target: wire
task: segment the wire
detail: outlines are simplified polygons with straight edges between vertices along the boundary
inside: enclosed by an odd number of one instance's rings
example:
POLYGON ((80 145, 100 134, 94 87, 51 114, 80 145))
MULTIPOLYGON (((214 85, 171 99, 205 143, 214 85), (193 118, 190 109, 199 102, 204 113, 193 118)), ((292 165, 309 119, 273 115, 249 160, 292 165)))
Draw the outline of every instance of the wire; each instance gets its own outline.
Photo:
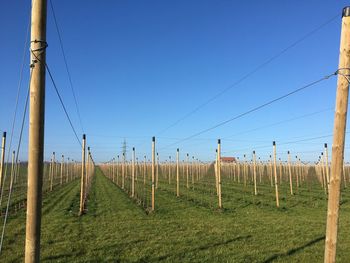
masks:
POLYGON ((306 114, 292 118, 274 123, 262 126, 252 129, 240 132, 230 136, 221 138, 222 139, 226 139, 234 137, 238 135, 240 135, 256 131, 267 128, 290 122, 308 117, 321 113, 329 111, 334 109, 334 107, 330 107, 322 110, 306 114))
MULTIPOLYGON (((1 252, 4 238, 6 225, 7 221, 9 208, 13 189, 13 178, 17 176, 17 169, 15 169, 14 174, 12 174, 11 178, 10 185, 7 202, 5 216, 3 226, 0 243, 0 254, 1 252)), ((22 135, 23 137, 23 132, 26 116, 28 105, 29 96, 30 90, 30 83, 29 85, 26 98, 24 110, 23 114, 22 119, 21 127, 19 140, 17 148, 15 163, 17 167, 18 162, 18 158, 21 145, 22 135)), ((31 69, 30 75, 30 79, 29 83, 31 82, 33 67, 31 69)), ((1 194, 1 198, 2 200, 2 196, 1 194)))
POLYGON ((59 99, 66 116, 72 129, 77 140, 80 145, 81 146, 82 146, 81 142, 73 125, 70 117, 65 106, 61 96, 54 80, 50 70, 46 62, 45 64, 45 68, 46 66, 47 72, 48 72, 53 85, 57 95, 59 99))
MULTIPOLYGON (((55 90, 60 102, 63 109, 71 127, 80 146, 82 146, 82 144, 72 123, 71 119, 65 106, 62 98, 60 94, 56 84, 49 68, 46 62, 44 63, 45 67, 50 77, 50 78, 55 90)), ((36 59, 42 63, 42 61, 37 57, 33 51, 32 49, 31 52, 36 59)))
POLYGON ((254 68, 239 79, 231 85, 226 88, 218 93, 183 116, 157 134, 158 135, 162 134, 166 131, 177 125, 177 124, 186 119, 210 103, 218 98, 225 93, 238 85, 272 62, 281 56, 289 50, 297 45, 306 39, 314 34, 321 29, 335 20, 339 15, 337 14, 322 24, 306 34, 289 45, 285 48, 254 68))
POLYGON ((53 15, 55 25, 58 36, 61 49, 65 65, 69 80, 70 85, 74 100, 77 113, 79 121, 81 127, 82 133, 85 133, 84 130, 80 113, 78 105, 77 100, 75 93, 71 76, 68 65, 64 49, 63 44, 62 38, 60 32, 57 21, 56 16, 52 2, 52 0, 49 0, 51 8, 53 15))
POLYGON ((336 75, 338 73, 336 72, 322 78, 312 82, 299 88, 292 91, 286 94, 271 100, 265 103, 251 109, 245 112, 231 118, 227 120, 221 122, 213 126, 198 132, 190 136, 171 144, 160 149, 162 149, 167 148, 177 144, 188 140, 194 137, 198 136, 207 132, 215 129, 228 123, 243 117, 247 115, 257 111, 270 105, 294 94, 304 90, 317 84, 323 81, 328 79, 332 76, 336 75))
MULTIPOLYGON (((4 185, 5 184, 8 165, 11 151, 13 136, 14 138, 14 132, 17 114, 19 99, 21 86, 22 84, 24 67, 26 54, 27 54, 27 46, 29 37, 30 27, 30 17, 28 21, 23 52, 22 61, 19 78, 17 90, 17 94, 16 99, 14 113, 12 123, 10 139, 8 146, 7 160, 6 163, 4 171, 5 177, 4 175, 3 185, 1 189, 0 190, 1 191, 0 196, 0 205, 1 207, 3 193, 4 185)), ((0 253, 1 251, 1 246, 0 248, 0 253)))

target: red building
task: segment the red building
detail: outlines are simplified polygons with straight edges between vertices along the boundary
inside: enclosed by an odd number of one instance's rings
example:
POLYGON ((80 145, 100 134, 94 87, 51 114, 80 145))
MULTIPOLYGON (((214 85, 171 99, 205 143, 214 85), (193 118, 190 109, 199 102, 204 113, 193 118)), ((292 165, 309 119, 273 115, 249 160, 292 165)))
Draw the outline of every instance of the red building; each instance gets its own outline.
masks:
POLYGON ((234 157, 221 157, 221 162, 226 163, 232 163, 236 162, 236 158, 234 157))

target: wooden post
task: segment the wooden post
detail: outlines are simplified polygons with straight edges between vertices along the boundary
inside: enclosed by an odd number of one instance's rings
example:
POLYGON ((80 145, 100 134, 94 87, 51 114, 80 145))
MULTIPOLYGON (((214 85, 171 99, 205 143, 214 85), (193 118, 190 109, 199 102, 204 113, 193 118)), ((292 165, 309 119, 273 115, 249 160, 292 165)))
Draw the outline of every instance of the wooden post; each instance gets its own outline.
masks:
POLYGON ((221 190, 221 141, 222 140, 218 139, 217 157, 217 169, 218 187, 218 203, 220 210, 222 207, 221 190))
POLYGON ((336 99, 335 117, 334 121, 331 168, 331 175, 329 189, 326 236, 325 247, 325 254, 324 263, 331 263, 335 262, 336 258, 337 233, 338 229, 338 215, 339 211, 340 189, 342 169, 344 157, 345 134, 346 128, 349 82, 348 77, 350 74, 350 24, 350 7, 344 7, 342 15, 342 24, 340 46, 340 54, 338 72, 338 79, 336 99))
POLYGON ((46 24, 47 0, 32 0, 31 41, 31 66, 32 70, 30 82, 30 100, 29 123, 28 167, 27 211, 26 224, 25 263, 40 262, 40 243, 41 221, 42 193, 43 167, 44 131, 45 88, 45 74, 46 52, 47 43, 46 42, 46 24))
POLYGON ((52 161, 52 171, 50 181, 50 191, 54 190, 53 189, 53 182, 55 174, 56 169, 55 168, 55 152, 53 152, 52 161))
POLYGON ((155 209, 155 137, 153 137, 152 140, 152 171, 151 177, 152 175, 152 193, 151 200, 151 210, 154 211, 155 209))
POLYGON ((135 193, 135 147, 133 147, 132 150, 133 151, 132 156, 132 188, 131 197, 134 197, 135 193))
POLYGON ((2 183, 4 172, 4 164, 5 154, 6 138, 6 132, 3 132, 2 141, 1 150, 1 154, 0 171, 0 193, 2 189, 2 183))
POLYGON ((327 191, 329 191, 329 185, 330 181, 329 172, 328 154, 328 150, 327 143, 324 144, 324 149, 325 155, 324 153, 325 161, 325 165, 326 177, 327 187, 327 191))
POLYGON ((279 200, 278 183, 277 171, 276 162, 276 144, 274 140, 273 143, 273 157, 274 161, 273 166, 274 172, 275 188, 276 205, 278 208, 279 206, 279 200))
POLYGON ((156 156, 156 189, 158 189, 158 185, 159 173, 159 155, 157 151, 156 156))
POLYGON ((87 135, 83 134, 82 145, 82 155, 81 174, 81 178, 80 197, 80 206, 79 215, 82 215, 84 211, 84 205, 85 199, 84 201, 85 193, 85 167, 86 151, 85 146, 86 148, 86 136, 87 135))
POLYGON ((70 159, 68 156, 66 166, 66 183, 68 183, 69 179, 69 163, 70 159))
POLYGON ((324 163, 324 159, 323 152, 321 152, 320 161, 321 159, 321 167, 322 181, 323 187, 326 195, 328 192, 327 186, 328 187, 325 171, 324 163))
POLYGON ((115 180, 115 158, 113 158, 112 161, 112 181, 114 184, 115 180))
POLYGON ((176 190, 176 195, 178 198, 180 194, 179 189, 179 148, 177 148, 176 157, 176 183, 177 181, 176 190))
POLYGON ((253 153, 253 167, 254 183, 254 195, 257 195, 257 185, 256 170, 256 155, 254 150, 253 153))
POLYGON ((62 158, 61 161, 61 165, 60 169, 61 167, 60 172, 60 185, 64 184, 63 183, 63 176, 64 162, 64 155, 62 155, 61 158, 62 158))
POLYGON ((125 181, 125 153, 123 152, 122 168, 122 188, 124 191, 125 181))
POLYGON ((187 152, 186 157, 187 155, 186 168, 186 186, 188 190, 189 187, 189 155, 187 152))
POLYGON ((169 165, 168 170, 169 168, 168 172, 168 174, 169 186, 171 183, 171 156, 169 156, 169 165))
POLYGON ((119 187, 119 165, 120 167, 119 155, 117 155, 117 163, 116 172, 117 180, 116 178, 116 183, 119 187))
POLYGON ((146 168, 147 170, 146 163, 146 156, 144 156, 144 161, 143 174, 143 178, 144 186, 146 183, 146 168))
POLYGON ((192 186, 193 191, 194 189, 194 182, 195 184, 194 175, 194 156, 192 156, 192 161, 191 170, 191 174, 192 186))
POLYGON ((87 197, 88 192, 88 188, 90 184, 90 147, 87 147, 87 162, 85 170, 86 168, 86 179, 84 200, 84 204, 85 206, 85 201, 87 197))
POLYGON ((291 160, 290 151, 287 152, 288 156, 288 168, 289 176, 290 190, 290 194, 293 195, 293 183, 292 179, 291 164, 291 160))

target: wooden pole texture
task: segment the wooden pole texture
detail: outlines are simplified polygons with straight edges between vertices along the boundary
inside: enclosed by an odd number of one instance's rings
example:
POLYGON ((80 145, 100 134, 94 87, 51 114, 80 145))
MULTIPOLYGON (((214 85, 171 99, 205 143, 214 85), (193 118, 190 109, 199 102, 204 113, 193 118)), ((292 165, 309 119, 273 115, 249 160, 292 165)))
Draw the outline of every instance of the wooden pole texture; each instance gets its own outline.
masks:
POLYGON ((2 184, 4 172, 4 165, 5 155, 6 139, 6 132, 3 132, 2 141, 1 150, 1 154, 0 171, 0 193, 2 189, 2 184))
POLYGON ((290 194, 293 195, 293 184, 292 177, 291 164, 291 160, 290 151, 287 152, 288 156, 288 170, 289 176, 290 190, 290 194))
POLYGON ((254 184, 254 195, 257 195, 257 185, 256 170, 256 155, 254 150, 253 153, 253 168, 254 184))
POLYGON ((46 30, 47 0, 32 0, 31 21, 31 66, 29 120, 29 133, 28 156, 28 180, 27 203, 25 258, 25 263, 40 262, 40 243, 41 221, 42 195, 43 167, 44 139, 44 122, 45 100, 45 77, 46 49, 47 45, 46 40, 46 30))
POLYGON ((340 46, 340 50, 338 74, 338 79, 336 97, 336 102, 333 135, 331 169, 331 175, 329 187, 327 221, 325 247, 325 252, 324 263, 333 263, 336 259, 336 251, 338 227, 339 209, 340 193, 341 179, 344 157, 344 149, 348 101, 350 66, 350 7, 344 7, 342 15, 342 22, 340 46))
POLYGON ((275 188, 276 205, 278 208, 279 206, 279 200, 278 183, 277 171, 276 162, 276 144, 274 140, 273 143, 273 157, 274 161, 273 166, 274 172, 275 188))
POLYGON ((177 148, 176 157, 176 195, 178 198, 180 194, 179 183, 179 148, 177 148))
POLYGON ((152 140, 152 169, 151 174, 152 178, 152 182, 151 205, 151 210, 154 211, 155 209, 155 137, 153 137, 152 140))
POLYGON ((218 190, 218 203, 220 210, 222 207, 221 188, 221 141, 222 140, 218 139, 217 157, 217 172, 218 190))
POLYGON ((131 197, 134 197, 135 193, 135 149, 133 146, 132 161, 132 190, 131 197))
POLYGON ((86 165, 85 167, 86 151, 86 136, 84 133, 82 143, 82 155, 81 174, 81 178, 80 197, 80 206, 79 215, 82 215, 84 211, 84 206, 85 188, 85 171, 86 165))

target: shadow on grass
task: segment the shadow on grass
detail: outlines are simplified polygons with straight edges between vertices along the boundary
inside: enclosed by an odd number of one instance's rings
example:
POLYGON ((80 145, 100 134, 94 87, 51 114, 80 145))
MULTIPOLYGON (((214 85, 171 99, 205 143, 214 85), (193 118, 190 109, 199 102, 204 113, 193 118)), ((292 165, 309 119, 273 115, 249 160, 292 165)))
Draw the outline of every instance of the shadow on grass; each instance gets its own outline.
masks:
POLYGON ((161 256, 154 258, 147 257, 139 259, 137 262, 141 263, 142 262, 155 262, 165 260, 169 258, 181 258, 183 254, 199 252, 205 250, 222 246, 229 244, 233 242, 239 241, 251 238, 251 234, 246 236, 239 236, 235 238, 229 239, 223 242, 211 243, 204 245, 198 247, 193 249, 182 251, 178 253, 170 254, 161 256))
POLYGON ((262 263, 269 263, 277 259, 290 256, 302 250, 319 242, 325 239, 325 236, 321 236, 317 238, 313 240, 312 240, 305 244, 301 246, 291 249, 284 253, 275 254, 268 258, 262 263))

